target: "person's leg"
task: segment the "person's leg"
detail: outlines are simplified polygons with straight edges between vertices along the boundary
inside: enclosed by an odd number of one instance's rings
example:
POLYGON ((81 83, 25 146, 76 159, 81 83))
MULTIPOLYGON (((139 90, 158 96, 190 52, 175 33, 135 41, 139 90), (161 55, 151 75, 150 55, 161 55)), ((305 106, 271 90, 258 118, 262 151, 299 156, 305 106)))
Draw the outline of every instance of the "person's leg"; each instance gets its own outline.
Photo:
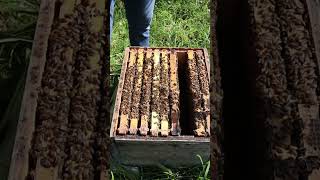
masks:
POLYGON ((131 46, 139 46, 148 47, 149 45, 150 27, 153 15, 154 6, 155 4, 155 0, 125 0, 126 14, 129 26, 129 34, 130 42, 131 46))
POLYGON ((110 33, 109 31, 110 35, 109 33, 110 37, 109 35, 110 42, 111 44, 111 37, 113 28, 114 10, 115 4, 115 0, 111 0, 109 1, 110 3, 110 33))

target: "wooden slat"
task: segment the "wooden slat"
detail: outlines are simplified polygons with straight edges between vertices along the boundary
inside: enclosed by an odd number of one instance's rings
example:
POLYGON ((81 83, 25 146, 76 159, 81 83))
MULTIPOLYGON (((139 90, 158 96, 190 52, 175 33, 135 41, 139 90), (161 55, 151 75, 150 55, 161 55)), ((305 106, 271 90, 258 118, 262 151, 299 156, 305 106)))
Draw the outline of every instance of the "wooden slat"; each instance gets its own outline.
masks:
POLYGON ((209 84, 210 82, 210 78, 211 80, 210 75, 210 60, 207 49, 200 49, 203 50, 204 58, 205 58, 205 62, 206 66, 209 79, 209 84))
MULTIPOLYGON (((57 179, 59 173, 59 169, 62 169, 63 164, 63 160, 59 159, 57 164, 55 167, 47 168, 43 167, 40 162, 42 160, 39 158, 37 158, 37 161, 35 173, 35 180, 47 179, 48 180, 53 180, 57 179)), ((77 0, 71 0, 67 1, 64 1, 60 8, 60 11, 59 18, 62 19, 67 15, 73 13, 76 1, 77 0)), ((63 52, 62 56, 64 56, 63 61, 64 59, 66 64, 71 63, 72 63, 73 59, 73 48, 69 47, 66 47, 65 51, 63 52)), ((70 98, 68 97, 64 97, 64 102, 58 102, 63 109, 68 109, 64 112, 69 112, 70 102, 70 98)), ((63 125, 61 121, 60 127, 67 127, 67 118, 68 115, 64 113, 59 113, 57 114, 57 119, 62 119, 58 117, 59 116, 66 116, 66 117, 62 117, 66 120, 63 123, 63 125)), ((67 22, 64 22, 60 25, 67 27, 67 22)), ((71 72, 69 72, 69 76, 71 76, 71 72)), ((59 152, 63 154, 63 150, 59 152)), ((68 74, 68 71, 64 73, 68 74)), ((49 142, 47 143, 51 143, 53 142, 49 142)), ((58 138, 60 137, 55 137, 58 138)))
POLYGON ((147 135, 147 134, 149 130, 150 114, 150 107, 151 95, 152 75, 152 50, 150 49, 148 49, 146 53, 145 64, 143 81, 143 85, 142 90, 143 88, 143 94, 141 104, 141 109, 140 114, 141 112, 141 122, 139 130, 140 131, 140 135, 147 135))
MULTIPOLYGON (((318 68, 318 72, 320 72, 320 1, 318 0, 305 0, 307 7, 310 23, 312 34, 311 34, 313 38, 313 42, 315 50, 316 60, 318 68)), ((310 180, 316 180, 320 179, 320 170, 318 169, 314 169, 311 174, 308 178, 310 180)), ((317 119, 314 120, 319 121, 319 106, 317 108, 318 113, 313 115, 316 116, 318 116, 317 119)), ((313 112, 316 112, 314 109, 313 112)))
POLYGON ((206 125, 206 131, 210 136, 210 106, 209 95, 210 97, 209 88, 209 77, 207 71, 206 63, 204 57, 203 51, 199 50, 195 52, 198 69, 199 80, 202 98, 203 107, 204 113, 204 117, 206 122, 205 127, 206 125))
POLYGON ((122 103, 121 101, 120 107, 120 111, 121 111, 119 127, 117 130, 119 134, 124 135, 128 132, 129 121, 128 123, 130 113, 132 93, 133 87, 133 83, 135 74, 137 50, 131 49, 130 52, 130 58, 129 62, 128 69, 126 72, 125 85, 122 90, 124 91, 122 94, 122 96, 126 93, 124 98, 123 96, 122 99, 122 103))
POLYGON ((130 48, 126 48, 125 51, 122 66, 121 70, 120 79, 118 85, 117 93, 115 103, 112 120, 110 131, 110 137, 114 137, 116 134, 117 127, 119 120, 120 107, 122 99, 122 94, 125 81, 127 68, 129 56, 130 54, 130 48))
POLYGON ((317 170, 313 170, 311 174, 309 175, 308 180, 319 180, 320 178, 320 169, 315 169, 317 170))
POLYGON ((39 16, 35 33, 36 35, 34 39, 32 51, 31 60, 28 69, 28 76, 27 76, 24 94, 22 102, 20 114, 12 157, 8 180, 18 180, 25 179, 28 173, 29 165, 29 153, 31 146, 31 142, 35 126, 35 118, 39 89, 41 85, 42 75, 44 70, 46 59, 46 55, 48 44, 48 40, 51 30, 55 9, 55 0, 43 0, 40 6, 39 12, 39 16))
POLYGON ((319 121, 319 105, 302 104, 298 104, 298 112, 300 116, 300 117, 303 121, 305 127, 304 128, 302 134, 303 134, 303 138, 302 140, 304 145, 305 151, 305 155, 306 157, 310 157, 319 156, 319 144, 318 140, 320 140, 320 138, 316 132, 317 126, 314 122, 315 121, 319 121))
POLYGON ((178 78, 178 64, 176 51, 174 51, 170 53, 170 58, 169 62, 170 74, 169 72, 170 81, 169 85, 170 91, 170 106, 171 110, 170 114, 171 124, 171 135, 177 136, 175 135, 180 135, 180 131, 181 132, 179 120, 180 116, 180 111, 179 107, 180 103, 179 100, 180 92, 178 78))
POLYGON ((188 68, 190 87, 190 91, 192 95, 193 106, 194 120, 195 128, 194 132, 196 136, 204 136, 206 135, 206 131, 205 127, 206 125, 205 120, 203 116, 203 109, 201 105, 202 99, 202 94, 200 85, 199 80, 198 68, 197 67, 196 61, 193 50, 189 50, 187 51, 188 59, 187 64, 188 68))
POLYGON ((160 82, 160 69, 161 71, 160 64, 160 52, 157 48, 155 51, 154 49, 153 68, 153 73, 152 92, 152 96, 151 115, 151 127, 150 131, 152 136, 158 136, 159 128, 159 119, 160 121, 159 114, 159 96, 160 92, 159 88, 160 82))
POLYGON ((69 123, 69 127, 70 131, 67 144, 70 149, 67 154, 68 158, 65 160, 64 179, 94 179, 94 155, 93 148, 95 139, 98 113, 98 109, 97 104, 100 100, 100 73, 102 68, 101 57, 101 50, 102 46, 101 35, 104 25, 104 18, 103 14, 105 9, 105 0, 89 0, 87 4, 82 1, 80 5, 87 10, 83 11, 84 15, 89 17, 83 26, 88 32, 82 35, 84 39, 88 38, 89 41, 83 41, 79 51, 86 52, 91 52, 86 55, 82 54, 78 54, 81 61, 79 61, 79 68, 83 67, 82 71, 77 72, 74 87, 76 91, 74 96, 72 96, 69 123), (90 10, 96 11, 96 15, 90 16, 90 10))
POLYGON ((308 10, 309 14, 309 17, 311 25, 312 34, 314 41, 315 50, 317 58, 319 73, 320 71, 320 1, 318 0, 306 0, 308 10))
POLYGON ((162 50, 161 53, 161 71, 160 90, 160 104, 159 102, 160 110, 160 114, 161 126, 160 124, 161 129, 160 132, 161 136, 168 136, 169 134, 169 114, 170 110, 169 101, 169 76, 168 57, 168 51, 166 50, 162 50))
MULTIPOLYGON (((107 17, 106 16, 102 15, 106 13, 106 9, 105 8, 108 3, 107 1, 103 0, 90 0, 91 3, 96 5, 95 6, 95 7, 101 14, 97 16, 92 19, 92 23, 96 26, 92 27, 91 26, 91 31, 95 33, 103 33, 105 32, 101 32, 106 29, 104 29, 104 24, 102 24, 106 21, 103 19, 107 17)), ((101 67, 101 62, 105 60, 101 59, 105 57, 103 56, 101 56, 101 47, 103 50, 103 44, 100 40, 99 42, 96 42, 96 46, 94 46, 98 49, 95 53, 95 56, 91 57, 90 60, 94 63, 95 63, 99 70, 103 69, 103 67, 101 67), (95 59, 99 61, 97 63, 95 60, 95 59)), ((99 165, 100 167, 100 180, 107 180, 109 179, 107 170, 106 170, 104 166, 106 165, 102 163, 101 161, 99 165)), ((94 135, 90 138, 95 138, 94 135)), ((102 75, 99 76, 103 76, 103 73, 102 75)))
POLYGON ((140 109, 140 105, 141 91, 143 75, 143 69, 144 55, 144 51, 143 49, 139 49, 138 52, 137 66, 136 77, 134 83, 134 88, 132 93, 133 95, 132 100, 132 104, 130 116, 130 128, 129 130, 130 134, 137 134, 138 128, 138 122, 140 115, 139 111, 140 109))
MULTIPOLYGON (((211 77, 210 76, 210 59, 208 55, 207 49, 203 49, 204 59, 207 71, 209 84, 209 100, 208 98, 209 106, 209 113, 210 111, 210 97, 211 99, 210 94, 210 81, 211 77)), ((211 114, 209 114, 209 120, 207 120, 207 131, 211 137, 211 114)))

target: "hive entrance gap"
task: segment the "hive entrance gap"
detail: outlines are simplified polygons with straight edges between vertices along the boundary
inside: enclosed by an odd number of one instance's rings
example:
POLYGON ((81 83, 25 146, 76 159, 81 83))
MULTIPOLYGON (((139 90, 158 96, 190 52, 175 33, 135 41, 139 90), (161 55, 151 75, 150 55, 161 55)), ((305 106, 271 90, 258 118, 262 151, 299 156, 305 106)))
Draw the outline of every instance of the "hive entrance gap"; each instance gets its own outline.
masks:
POLYGON ((178 75, 180 90, 180 118, 179 120, 181 128, 181 135, 193 135, 193 131, 194 127, 193 127, 192 123, 194 119, 192 111, 192 99, 191 95, 189 91, 189 83, 187 79, 188 75, 187 60, 187 53, 185 52, 177 52, 178 66, 178 75))

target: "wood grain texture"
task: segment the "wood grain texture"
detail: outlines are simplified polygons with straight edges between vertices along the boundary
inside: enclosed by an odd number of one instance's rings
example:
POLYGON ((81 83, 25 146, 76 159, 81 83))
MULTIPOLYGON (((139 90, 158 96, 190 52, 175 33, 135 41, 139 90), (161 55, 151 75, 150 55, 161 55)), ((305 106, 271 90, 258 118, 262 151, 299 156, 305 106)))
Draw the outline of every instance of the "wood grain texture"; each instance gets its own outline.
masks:
POLYGON ((320 0, 306 0, 308 10, 309 14, 310 24, 311 24, 312 34, 314 40, 315 52, 317 57, 319 72, 320 70, 320 0))
POLYGON ((160 120, 159 115, 159 108, 158 104, 160 99, 159 97, 160 93, 159 89, 160 83, 160 52, 157 48, 156 50, 154 50, 153 69, 153 74, 152 91, 151 110, 151 126, 150 131, 152 136, 158 136, 159 130, 159 124, 160 120))
POLYGON ((170 54, 169 65, 169 76, 170 80, 169 84, 170 94, 170 106, 171 110, 170 114, 171 122, 171 130, 170 130, 172 135, 180 135, 181 131, 180 123, 179 121, 180 115, 180 111, 179 107, 180 103, 179 99, 180 93, 179 85, 178 80, 178 63, 177 56, 176 52, 174 52, 170 54))
POLYGON ((121 101, 120 108, 121 113, 119 126, 118 131, 119 134, 125 134, 128 132, 129 122, 130 112, 132 104, 132 93, 134 86, 134 81, 136 69, 137 51, 135 50, 130 50, 130 55, 129 57, 130 59, 128 63, 128 69, 126 72, 124 85, 122 91, 123 89, 123 96, 121 101))
POLYGON ((154 166, 160 164, 170 167, 177 167, 186 166, 199 165, 200 162, 197 156, 199 154, 202 158, 205 163, 209 159, 210 153, 209 149, 210 147, 210 138, 195 138, 192 136, 185 136, 178 138, 173 139, 169 139, 166 137, 162 137, 147 138, 133 139, 129 137, 116 137, 114 146, 112 148, 112 154, 117 157, 120 162, 126 165, 133 166, 131 165, 138 166, 143 165, 150 166, 154 166), (155 138, 158 140, 153 140, 155 138))
MULTIPOLYGON (((221 8, 222 0, 210 0, 210 58, 205 58, 210 60, 207 64, 209 65, 208 69, 210 100, 210 160, 211 180, 218 180, 223 179, 223 171, 221 171, 221 167, 223 162, 222 159, 221 146, 223 139, 222 123, 221 119, 222 113, 222 101, 223 95, 221 85, 220 65, 218 51, 218 40, 217 36, 218 28, 217 23, 218 25, 218 17, 221 17, 221 11, 219 14, 218 8, 221 8)), ((206 51, 205 55, 206 57, 208 53, 206 51)))
POLYGON ((153 55, 152 50, 148 49, 146 53, 146 57, 144 67, 143 83, 142 90, 143 96, 141 102, 141 112, 140 110, 141 116, 141 123, 139 128, 140 134, 146 136, 149 131, 150 114, 149 115, 150 110, 151 94, 152 76, 151 77, 152 71, 152 57, 153 55))
POLYGON ((130 48, 126 48, 124 53, 124 57, 121 70, 120 79, 118 85, 117 94, 113 113, 111 126, 110 131, 110 137, 114 137, 116 133, 118 122, 119 121, 120 107, 122 99, 121 100, 122 94, 122 90, 124 86, 125 82, 127 67, 128 63, 128 59, 130 55, 130 48))
POLYGON ((41 85, 41 80, 46 60, 46 55, 48 43, 48 39, 50 34, 53 21, 55 6, 55 0, 43 0, 40 7, 39 11, 39 15, 38 22, 36 28, 34 41, 32 51, 31 60, 28 69, 28 74, 26 82, 24 94, 21 107, 19 120, 17 130, 16 138, 14 146, 8 180, 18 180, 25 179, 28 173, 29 163, 29 151, 31 147, 31 142, 34 130, 35 118, 37 104, 38 94, 39 89, 41 85))
MULTIPOLYGON (((312 34, 315 51, 316 58, 317 60, 318 72, 320 72, 320 1, 318 0, 306 0, 309 16, 310 23, 312 34)), ((314 169, 311 174, 308 178, 310 180, 316 180, 320 179, 320 170, 318 169, 314 169)), ((318 96, 318 101, 320 100, 319 97, 319 93, 318 96)), ((318 115, 318 121, 319 119, 319 113, 318 115)))

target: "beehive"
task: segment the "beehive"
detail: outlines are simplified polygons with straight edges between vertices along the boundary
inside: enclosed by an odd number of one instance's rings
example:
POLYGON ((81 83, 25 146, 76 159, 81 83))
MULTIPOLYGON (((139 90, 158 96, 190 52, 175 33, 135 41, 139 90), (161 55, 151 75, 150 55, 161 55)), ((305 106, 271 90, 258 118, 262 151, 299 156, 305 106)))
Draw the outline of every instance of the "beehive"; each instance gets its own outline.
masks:
POLYGON ((210 114, 209 99, 209 61, 206 49, 170 48, 146 48, 132 47, 126 49, 122 67, 122 69, 112 121, 110 136, 114 138, 115 142, 115 146, 114 151, 124 164, 135 165, 145 164, 149 165, 159 162, 170 165, 179 165, 196 163, 197 159, 196 155, 199 154, 205 158, 209 157, 210 114), (191 159, 186 163, 185 158, 191 159))
POLYGON ((21 109, 9 175, 8 179, 108 179, 108 149, 109 137, 107 131, 109 127, 108 90, 108 78, 104 75, 108 74, 109 65, 107 61, 108 57, 108 46, 106 34, 108 30, 104 24, 107 18, 106 7, 107 2, 103 0, 76 0, 64 1, 46 0, 41 2, 36 32, 21 109))

